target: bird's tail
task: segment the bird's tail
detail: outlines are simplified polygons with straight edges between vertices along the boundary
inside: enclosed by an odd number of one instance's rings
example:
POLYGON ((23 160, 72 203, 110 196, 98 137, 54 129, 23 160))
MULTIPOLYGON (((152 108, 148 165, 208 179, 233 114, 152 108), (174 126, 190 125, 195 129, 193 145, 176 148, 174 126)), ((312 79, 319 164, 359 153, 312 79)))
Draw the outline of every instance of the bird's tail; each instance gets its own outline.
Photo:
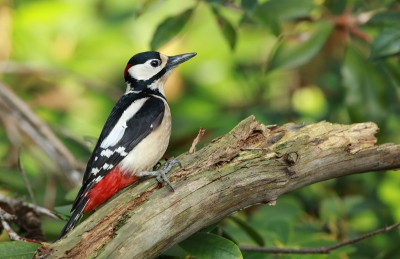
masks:
POLYGON ((69 220, 64 227, 61 232, 59 236, 54 242, 55 242, 59 240, 63 237, 71 230, 72 230, 82 217, 84 209, 88 202, 88 200, 87 198, 83 198, 73 212, 69 220))

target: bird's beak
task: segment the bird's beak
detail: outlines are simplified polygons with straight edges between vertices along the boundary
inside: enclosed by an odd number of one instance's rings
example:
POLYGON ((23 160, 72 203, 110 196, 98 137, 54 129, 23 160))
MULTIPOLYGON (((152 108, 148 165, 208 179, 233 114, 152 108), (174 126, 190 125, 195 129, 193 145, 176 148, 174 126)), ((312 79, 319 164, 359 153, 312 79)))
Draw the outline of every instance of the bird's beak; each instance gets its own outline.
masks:
POLYGON ((179 55, 173 56, 169 56, 168 59, 166 66, 168 69, 172 69, 179 65, 180 64, 190 59, 196 55, 198 54, 194 52, 192 53, 181 54, 179 55))

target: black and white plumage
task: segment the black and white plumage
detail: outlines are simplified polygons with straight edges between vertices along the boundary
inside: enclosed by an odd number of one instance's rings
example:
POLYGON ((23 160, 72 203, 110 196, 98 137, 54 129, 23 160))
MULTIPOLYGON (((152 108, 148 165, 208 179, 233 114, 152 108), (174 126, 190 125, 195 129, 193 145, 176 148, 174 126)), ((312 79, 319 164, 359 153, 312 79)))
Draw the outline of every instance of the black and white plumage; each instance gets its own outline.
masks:
POLYGON ((164 179, 170 185, 165 176, 166 170, 151 172, 150 169, 161 159, 167 148, 171 131, 171 115, 164 91, 164 85, 174 67, 196 55, 196 52, 169 57, 158 52, 143 52, 132 57, 125 68, 124 75, 127 86, 127 91, 119 100, 109 115, 85 170, 82 186, 74 202, 72 209, 72 215, 57 240, 62 237, 75 226, 84 213, 92 211, 110 198, 120 190, 133 183, 143 176, 157 176, 157 180, 164 179))

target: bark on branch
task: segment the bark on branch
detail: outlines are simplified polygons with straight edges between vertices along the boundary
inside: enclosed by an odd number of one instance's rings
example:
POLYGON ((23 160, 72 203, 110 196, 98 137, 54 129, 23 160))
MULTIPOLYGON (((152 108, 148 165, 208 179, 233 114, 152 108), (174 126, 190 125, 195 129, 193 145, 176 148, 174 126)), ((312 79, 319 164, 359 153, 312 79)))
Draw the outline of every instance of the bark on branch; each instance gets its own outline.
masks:
POLYGON ((243 121, 227 134, 214 140, 195 154, 185 153, 177 158, 182 162, 183 169, 176 168, 169 176, 176 192, 171 192, 169 188, 161 188, 154 179, 149 179, 132 186, 109 202, 81 224, 64 239, 39 249, 36 256, 46 255, 50 258, 84 258, 97 256, 101 258, 153 258, 168 248, 207 226, 241 209, 257 203, 267 203, 272 204, 282 195, 293 190, 321 181, 351 174, 400 168, 400 145, 386 144, 375 146, 376 140, 374 136, 378 129, 374 123, 364 123, 349 125, 342 125, 322 122, 305 126, 290 124, 268 127, 258 123, 253 116, 243 121))

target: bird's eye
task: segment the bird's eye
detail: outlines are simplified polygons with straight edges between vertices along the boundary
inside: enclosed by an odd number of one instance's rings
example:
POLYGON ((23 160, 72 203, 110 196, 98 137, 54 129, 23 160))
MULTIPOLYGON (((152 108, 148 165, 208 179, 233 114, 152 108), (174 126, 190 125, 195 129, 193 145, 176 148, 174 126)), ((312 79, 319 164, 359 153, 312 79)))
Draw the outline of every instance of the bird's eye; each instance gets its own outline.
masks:
POLYGON ((156 67, 159 66, 159 61, 158 60, 154 60, 150 62, 150 64, 152 67, 156 67))

